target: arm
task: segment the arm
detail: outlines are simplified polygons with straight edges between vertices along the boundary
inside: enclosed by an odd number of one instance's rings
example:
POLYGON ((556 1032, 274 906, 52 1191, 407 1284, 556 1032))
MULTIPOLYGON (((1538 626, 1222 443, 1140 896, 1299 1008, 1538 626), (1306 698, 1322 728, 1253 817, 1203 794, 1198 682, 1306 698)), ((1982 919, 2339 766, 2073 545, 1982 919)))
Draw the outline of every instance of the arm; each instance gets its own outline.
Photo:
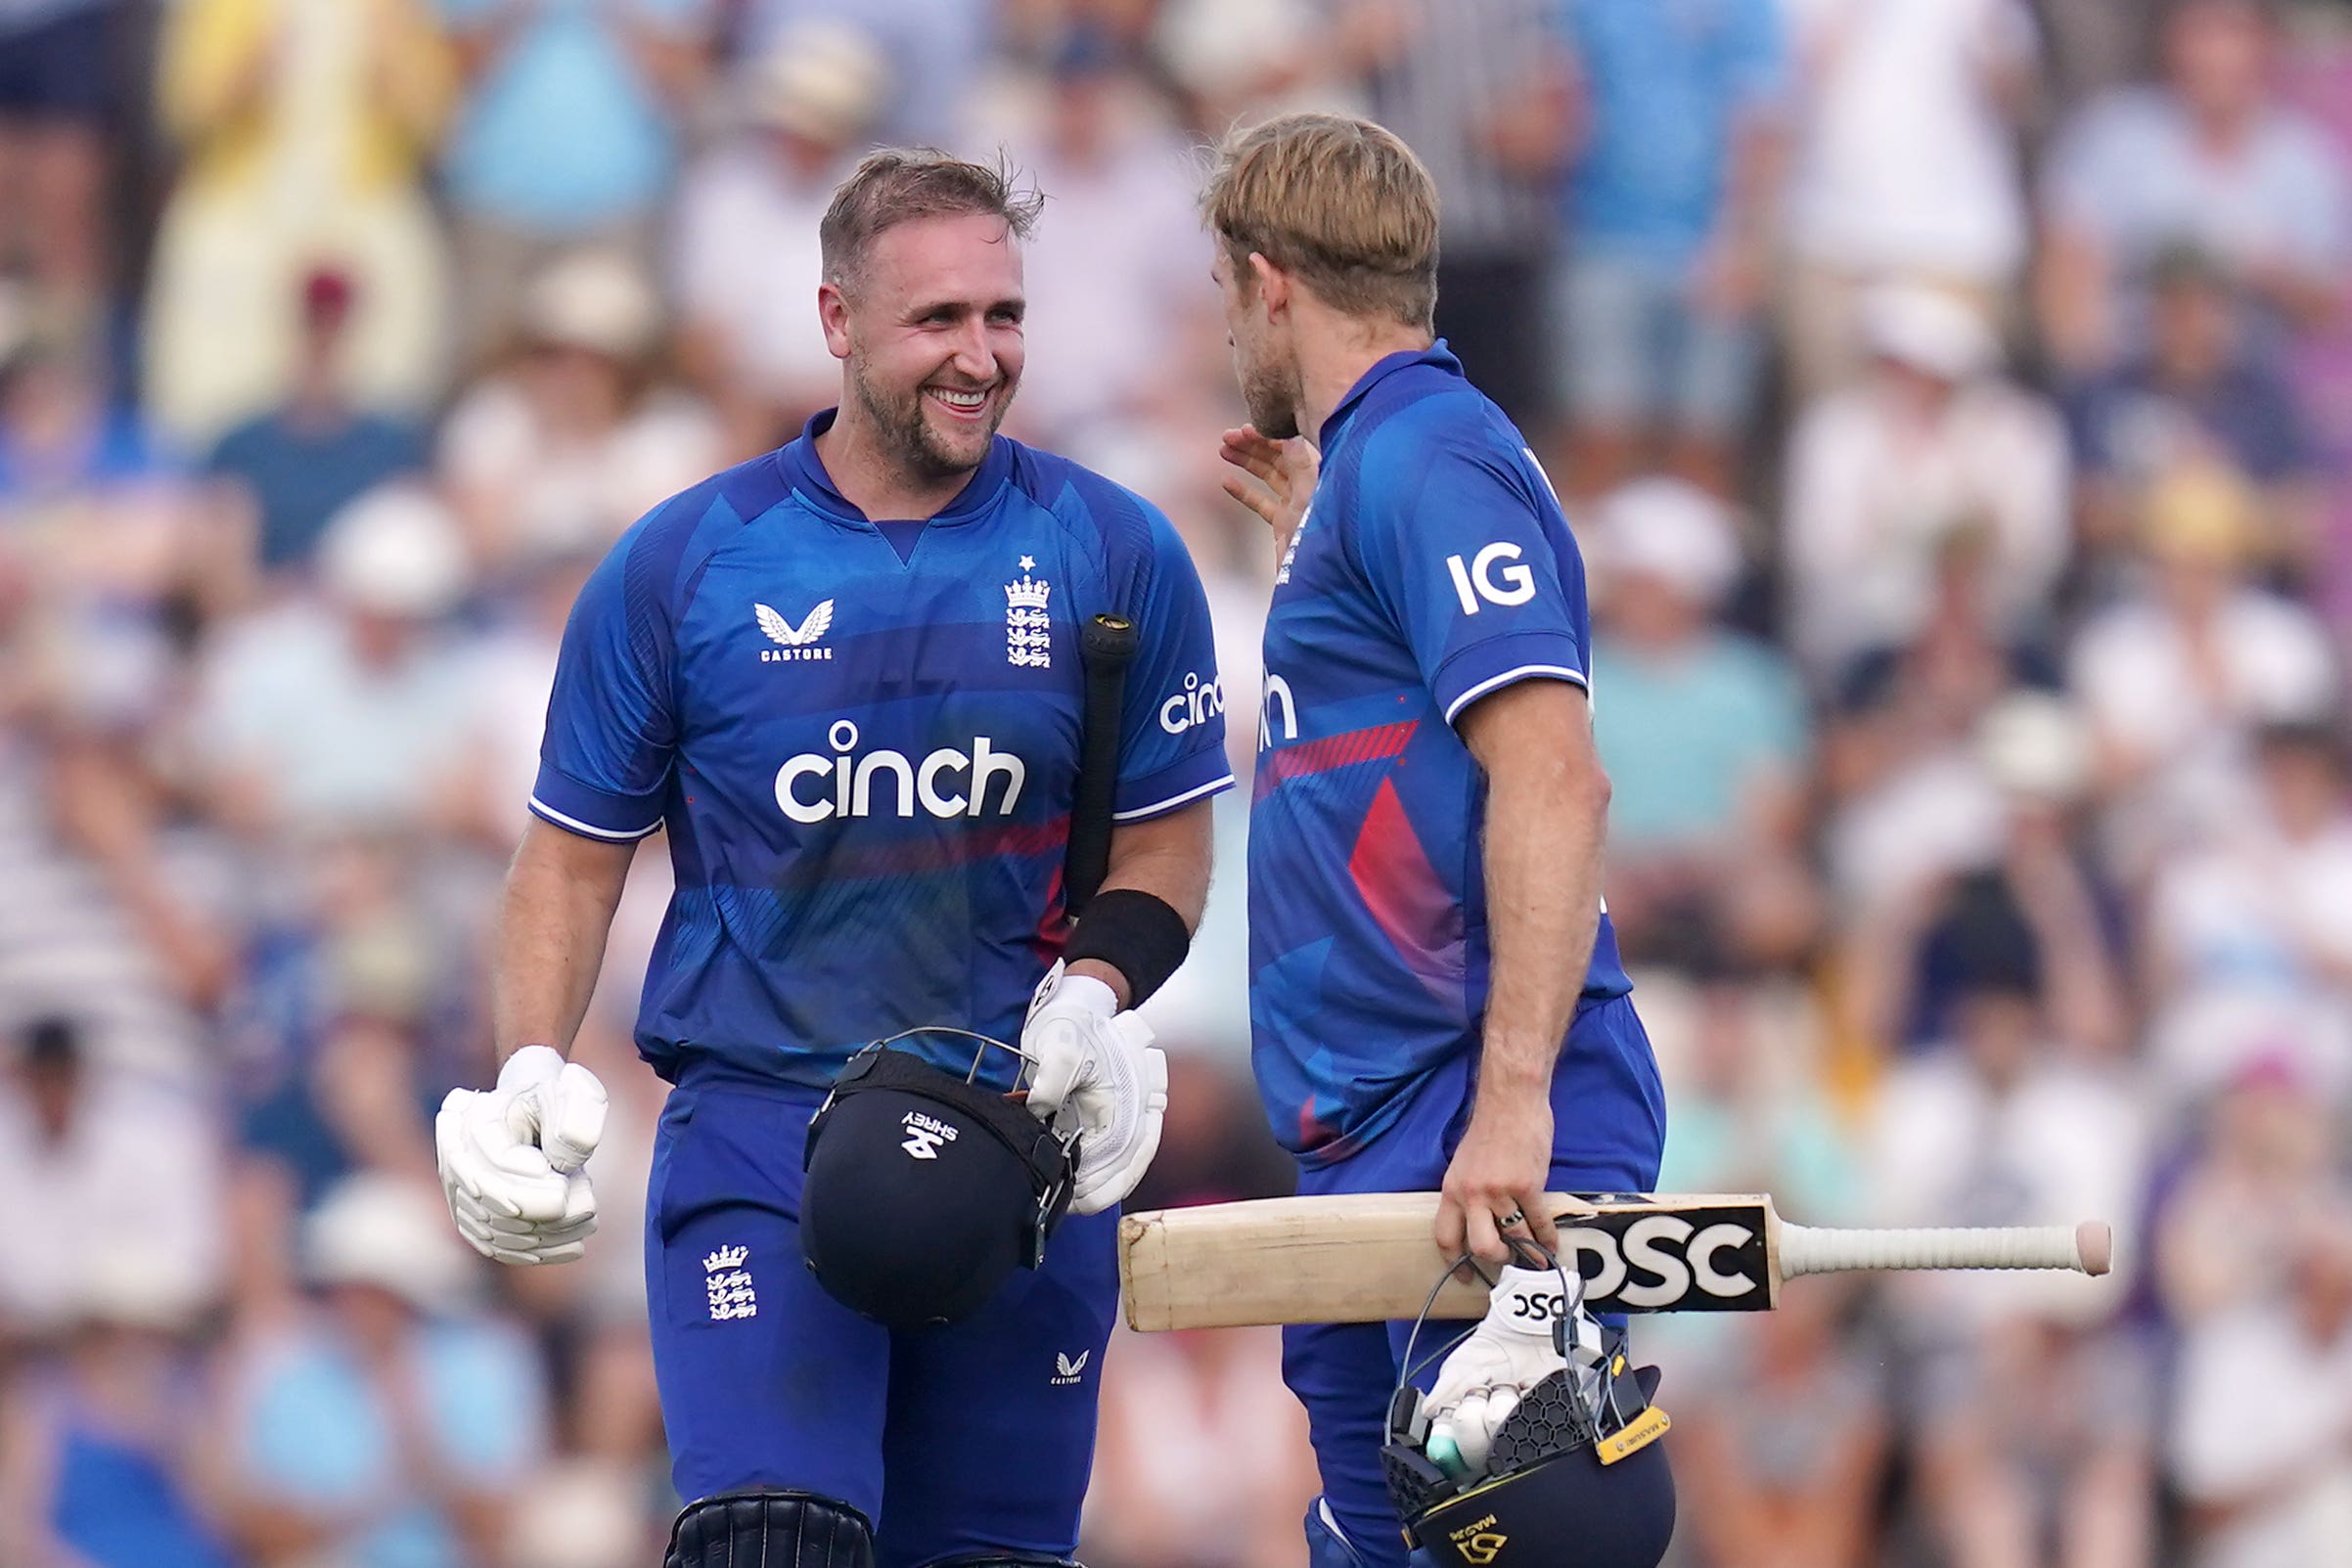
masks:
MULTIPOLYGON (((1149 893, 1168 904, 1182 917, 1188 929, 1197 931, 1205 904, 1209 880, 1213 835, 1213 806, 1202 799, 1161 817, 1117 828, 1113 830, 1103 892, 1123 887, 1149 893)), ((1133 1004, 1127 978, 1115 967, 1098 959, 1081 959, 1070 964, 1068 973, 1099 979, 1111 988, 1122 1010, 1133 1004)))
POLYGON ((545 1044, 566 1053, 584 1017, 600 972, 610 927, 638 841, 611 842, 574 834, 533 816, 527 826, 509 872, 504 896, 493 972, 493 1028, 501 1061, 524 1045, 545 1044))
POLYGON ((1484 847, 1492 975, 1471 1122, 1445 1179, 1437 1234, 1441 1248, 1456 1253, 1465 1246, 1491 1262, 1506 1259, 1494 1218, 1516 1209, 1526 1214, 1530 1233, 1548 1248, 1559 1244, 1549 1217, 1540 1211, 1552 1155, 1551 1077, 1583 983, 1600 921, 1604 830, 1610 788, 1594 744, 1585 692, 1563 681, 1535 679, 1518 682, 1473 703, 1457 726, 1488 781, 1484 847))

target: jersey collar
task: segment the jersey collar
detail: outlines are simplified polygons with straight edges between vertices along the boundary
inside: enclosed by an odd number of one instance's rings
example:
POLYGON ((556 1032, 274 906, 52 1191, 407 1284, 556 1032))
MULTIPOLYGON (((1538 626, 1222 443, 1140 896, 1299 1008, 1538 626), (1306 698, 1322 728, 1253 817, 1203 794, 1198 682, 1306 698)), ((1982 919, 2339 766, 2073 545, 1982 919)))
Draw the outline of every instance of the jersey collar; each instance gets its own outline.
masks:
MULTIPOLYGON (((807 421, 800 436, 783 447, 776 456, 786 482, 809 505, 836 521, 872 530, 875 522, 838 491, 816 452, 815 439, 833 426, 838 407, 822 410, 807 421)), ((992 441, 989 453, 962 490, 949 503, 927 521, 936 525, 950 525, 971 520, 988 508, 1009 478, 1013 465, 1013 442, 999 434, 992 441)))
POLYGON ((1392 376, 1414 367, 1426 366, 1457 379, 1464 377, 1463 367, 1442 337, 1425 350, 1395 352, 1381 358, 1366 371, 1324 423, 1319 432, 1318 448, 1327 455, 1353 411, 1379 383, 1392 376))

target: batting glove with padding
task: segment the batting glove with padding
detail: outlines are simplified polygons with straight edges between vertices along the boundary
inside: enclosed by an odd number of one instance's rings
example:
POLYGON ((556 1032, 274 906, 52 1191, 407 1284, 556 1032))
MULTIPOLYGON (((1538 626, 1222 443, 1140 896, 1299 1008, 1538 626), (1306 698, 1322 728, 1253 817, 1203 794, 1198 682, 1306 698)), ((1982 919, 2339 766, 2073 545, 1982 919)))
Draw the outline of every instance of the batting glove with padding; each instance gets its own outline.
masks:
POLYGON ((1103 1212, 1123 1198, 1142 1178, 1158 1146, 1167 1099, 1167 1072, 1164 1053, 1153 1046, 1153 1032, 1134 1011, 1120 1011, 1110 986, 1090 976, 1070 975, 1059 962, 1036 989, 1018 1048, 1032 1066, 1026 1104, 1041 1120, 1075 1126, 1080 1141, 1070 1211, 1082 1215, 1103 1212))
POLYGON ((607 1090, 588 1068, 565 1060, 550 1046, 532 1045, 513 1053, 490 1091, 454 1090, 446 1097, 435 1120, 436 1160, 448 1204, 461 1235, 483 1256, 518 1265, 564 1262, 580 1257, 596 1225, 596 1201, 584 1165, 602 1138, 608 1107, 607 1090))

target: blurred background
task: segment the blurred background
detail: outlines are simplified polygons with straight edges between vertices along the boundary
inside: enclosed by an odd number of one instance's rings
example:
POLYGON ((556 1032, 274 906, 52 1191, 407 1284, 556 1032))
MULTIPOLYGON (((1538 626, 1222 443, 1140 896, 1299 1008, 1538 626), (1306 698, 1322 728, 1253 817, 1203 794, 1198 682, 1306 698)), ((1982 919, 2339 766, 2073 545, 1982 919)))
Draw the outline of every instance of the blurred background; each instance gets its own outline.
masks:
MULTIPOLYGON (((2352 1562, 2352 845, 2341 678, 2352 591, 2352 7, 2156 0, 0 0, 0 1563, 17 1568, 617 1568, 656 1561, 671 1499, 643 1325, 637 1229, 659 1086, 627 1043, 667 857, 642 855, 581 1053, 615 1096, 590 1260, 546 1273, 490 1269, 458 1248, 434 1188, 429 1115, 447 1087, 489 1080, 485 927, 526 798, 559 627, 588 565, 654 500, 788 436, 838 387, 815 323, 816 223, 834 181, 877 141, 1006 150, 1051 198, 1029 259, 1029 374, 1011 427, 1136 485, 1177 518, 1215 604, 1237 767, 1249 767, 1269 547, 1218 487, 1217 430, 1237 420, 1189 151, 1240 116, 1309 105, 1374 112, 1418 148, 1446 203, 1440 328, 1546 457, 1593 565, 1599 735, 1616 788, 1607 891, 1672 1091, 1667 1189, 1770 1189, 1797 1221, 2004 1224, 2110 1216, 2123 1236, 2119 1278, 1805 1279, 1768 1319, 1646 1322, 1675 1424, 1685 1568, 2325 1567, 2352 1562)), ((1270 1331, 1116 1340, 1085 1555, 1098 1568, 1292 1566, 1312 1474, 1270 1331)), ((1241 864, 1247 789, 1220 801, 1222 881, 1193 964, 1153 1007, 1177 1075, 1165 1145, 1139 1205, 1262 1195, 1287 1183, 1247 1086, 1241 864)))

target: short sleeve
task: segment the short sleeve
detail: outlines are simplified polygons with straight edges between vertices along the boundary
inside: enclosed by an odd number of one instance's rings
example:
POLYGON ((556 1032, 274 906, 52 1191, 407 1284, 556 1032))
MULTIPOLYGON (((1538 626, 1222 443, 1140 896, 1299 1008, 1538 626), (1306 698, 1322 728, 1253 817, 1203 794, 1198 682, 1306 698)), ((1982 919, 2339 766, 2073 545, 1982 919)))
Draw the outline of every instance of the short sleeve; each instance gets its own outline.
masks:
POLYGON ((1121 823, 1145 821, 1220 792, 1234 784, 1225 746, 1225 694, 1218 669, 1207 599, 1189 552, 1166 516, 1147 504, 1124 497, 1138 514, 1112 535, 1131 557, 1123 573, 1114 561, 1113 579, 1126 578, 1120 607, 1139 627, 1139 646, 1123 688, 1119 775, 1112 817, 1121 823))
POLYGON ((1540 467, 1525 453, 1515 461, 1498 451, 1443 444, 1425 445, 1392 436, 1364 471, 1359 560, 1374 595, 1402 630, 1426 687, 1450 726, 1476 699, 1524 679, 1555 679, 1589 689, 1589 610, 1582 563, 1540 467))
POLYGON ((660 827, 676 739, 670 678, 674 650, 674 626, 658 563, 667 532, 665 514, 658 512, 630 530, 588 579, 571 611, 563 637, 541 750, 541 766, 528 807, 536 816, 576 833, 615 842, 645 837, 660 827))

